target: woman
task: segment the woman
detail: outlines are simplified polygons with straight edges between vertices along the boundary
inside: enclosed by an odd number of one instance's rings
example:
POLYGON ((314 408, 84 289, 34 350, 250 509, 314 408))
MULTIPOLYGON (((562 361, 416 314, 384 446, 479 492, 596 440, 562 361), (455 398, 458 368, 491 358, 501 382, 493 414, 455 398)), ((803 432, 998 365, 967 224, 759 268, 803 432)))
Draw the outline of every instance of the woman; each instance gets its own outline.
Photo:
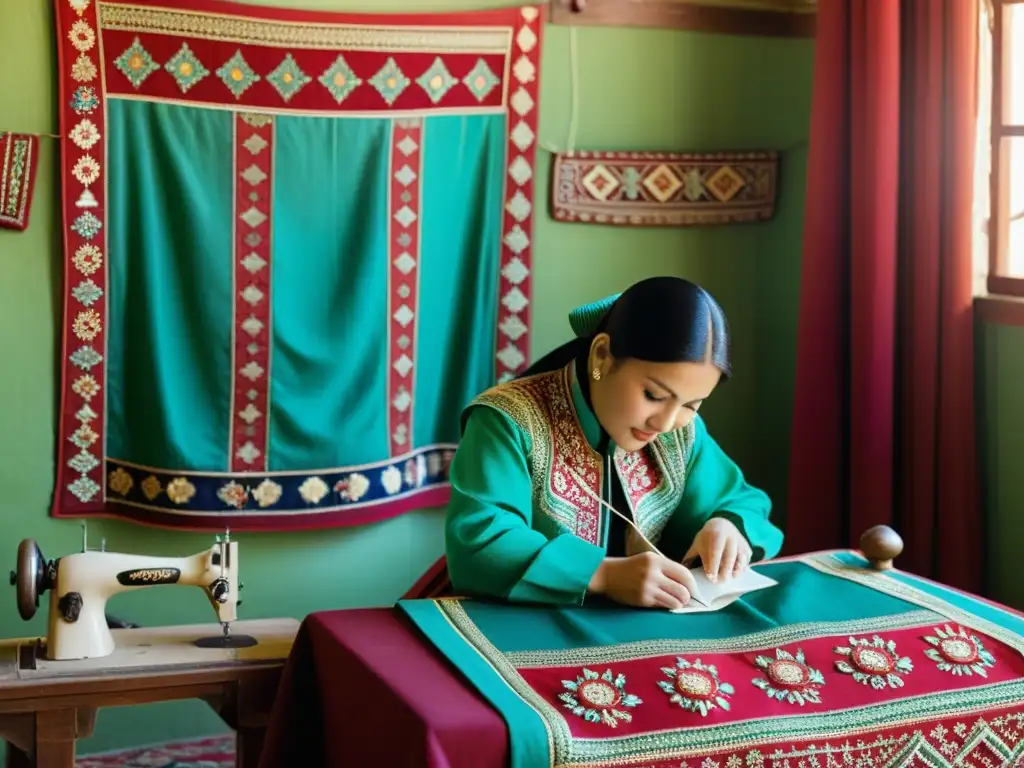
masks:
POLYGON ((478 396, 463 412, 463 436, 450 468, 452 495, 446 521, 447 566, 455 593, 552 604, 581 604, 589 592, 629 605, 674 609, 688 603, 693 578, 684 564, 698 557, 711 580, 726 579, 753 561, 776 555, 782 546, 782 534, 769 520, 770 500, 750 484, 708 433, 697 411, 731 369, 728 330, 723 311, 705 290, 686 280, 661 276, 639 282, 620 295, 576 310, 569 316, 576 338, 543 358, 518 379, 497 386, 478 396), (644 537, 600 503, 600 499, 632 520, 644 537), (643 540, 651 541, 665 557, 652 553, 643 540))

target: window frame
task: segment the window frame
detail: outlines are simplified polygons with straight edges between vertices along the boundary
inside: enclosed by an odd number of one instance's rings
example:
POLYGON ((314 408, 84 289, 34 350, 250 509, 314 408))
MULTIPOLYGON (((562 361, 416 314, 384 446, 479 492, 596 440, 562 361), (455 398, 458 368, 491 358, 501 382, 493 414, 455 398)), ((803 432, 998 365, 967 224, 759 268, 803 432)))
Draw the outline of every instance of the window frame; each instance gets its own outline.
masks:
POLYGON ((991 208, 989 217, 987 290, 990 295, 1024 298, 1024 277, 1006 275, 1007 265, 1010 216, 1009 205, 1009 153, 1002 150, 1005 139, 1016 137, 1024 138, 1024 124, 1007 124, 1004 112, 1006 75, 1009 63, 1004 44, 1004 10, 1006 6, 1017 4, 1024 8, 1024 0, 992 0, 992 34, 991 45, 992 59, 990 133, 989 148, 991 161, 989 199, 991 208))

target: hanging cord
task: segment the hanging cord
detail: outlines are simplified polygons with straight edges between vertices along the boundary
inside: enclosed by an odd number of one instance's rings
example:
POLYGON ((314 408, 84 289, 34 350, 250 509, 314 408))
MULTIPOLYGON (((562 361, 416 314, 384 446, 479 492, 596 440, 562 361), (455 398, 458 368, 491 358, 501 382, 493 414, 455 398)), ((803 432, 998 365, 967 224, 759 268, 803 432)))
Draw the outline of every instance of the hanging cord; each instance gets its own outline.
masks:
MULTIPOLYGON (((570 86, 570 115, 569 120, 567 142, 565 151, 571 153, 575 151, 578 129, 580 96, 579 79, 578 41, 577 36, 578 29, 576 25, 569 25, 570 86)), ((564 151, 552 143, 540 141, 537 146, 552 154, 557 154, 564 151)))

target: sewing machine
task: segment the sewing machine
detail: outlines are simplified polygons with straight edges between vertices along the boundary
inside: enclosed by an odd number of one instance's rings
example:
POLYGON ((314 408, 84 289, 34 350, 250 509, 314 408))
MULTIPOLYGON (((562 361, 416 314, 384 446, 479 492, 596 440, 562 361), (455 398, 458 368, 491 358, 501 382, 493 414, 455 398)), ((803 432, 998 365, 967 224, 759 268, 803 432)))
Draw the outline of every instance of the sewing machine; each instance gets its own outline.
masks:
POLYGON ((19 544, 17 570, 11 572, 11 585, 16 587, 19 613, 24 620, 32 619, 39 605, 40 597, 49 590, 50 596, 45 658, 55 660, 98 658, 112 654, 116 646, 105 615, 108 599, 120 592, 161 585, 187 585, 201 588, 215 611, 222 628, 222 636, 197 638, 194 642, 199 647, 233 648, 254 646, 257 640, 245 635, 231 635, 230 626, 237 618, 239 575, 238 543, 227 533, 208 549, 188 557, 159 557, 89 550, 83 541, 83 551, 47 562, 34 539, 25 539, 19 544))

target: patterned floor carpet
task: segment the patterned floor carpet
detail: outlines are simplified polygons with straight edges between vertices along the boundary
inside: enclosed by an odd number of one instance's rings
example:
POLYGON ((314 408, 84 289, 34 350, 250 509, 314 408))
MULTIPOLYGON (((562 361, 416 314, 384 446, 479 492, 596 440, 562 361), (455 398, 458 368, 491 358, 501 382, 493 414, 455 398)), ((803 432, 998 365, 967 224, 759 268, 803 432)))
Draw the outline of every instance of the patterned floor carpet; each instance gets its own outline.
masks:
POLYGON ((76 768, 235 768, 235 739, 233 734, 227 734, 186 741, 174 742, 107 753, 79 757, 76 761, 76 768))

